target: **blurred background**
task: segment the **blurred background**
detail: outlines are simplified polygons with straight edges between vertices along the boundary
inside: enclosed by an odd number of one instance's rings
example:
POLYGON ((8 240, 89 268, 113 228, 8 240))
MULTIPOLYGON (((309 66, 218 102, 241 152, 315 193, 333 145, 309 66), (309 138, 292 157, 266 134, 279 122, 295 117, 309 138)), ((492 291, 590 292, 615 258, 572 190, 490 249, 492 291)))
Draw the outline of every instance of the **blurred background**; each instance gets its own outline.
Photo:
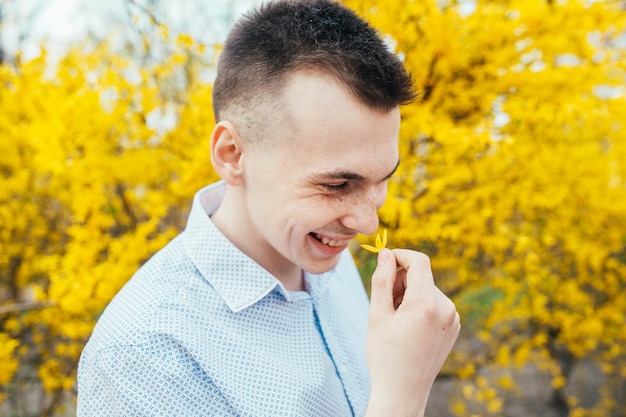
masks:
MULTIPOLYGON (((427 416, 626 417, 626 5, 623 1, 517 0, 485 1, 445 0, 343 0, 375 26, 412 73, 421 96, 404 109, 400 141, 402 165, 391 180, 389 196, 380 213, 381 227, 389 230, 389 247, 410 247, 430 254, 437 284, 453 298, 462 317, 463 331, 433 390, 427 416)), ((233 22, 257 0, 47 0, 0 0, 0 416, 74 416, 78 357, 102 309, 142 263, 182 229, 195 190, 217 179, 210 165, 208 140, 214 123, 211 107, 211 85, 220 46, 233 22)), ((375 259, 353 246, 367 288, 375 259)))

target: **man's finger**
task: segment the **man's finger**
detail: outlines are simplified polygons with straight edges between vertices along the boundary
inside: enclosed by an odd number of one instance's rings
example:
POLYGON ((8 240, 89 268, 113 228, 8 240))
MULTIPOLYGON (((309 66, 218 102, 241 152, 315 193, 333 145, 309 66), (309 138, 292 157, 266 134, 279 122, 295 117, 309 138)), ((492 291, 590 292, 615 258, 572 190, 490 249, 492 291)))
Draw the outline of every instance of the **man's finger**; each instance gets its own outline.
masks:
POLYGON ((410 250, 402 249, 395 249, 392 251, 398 265, 406 270, 404 299, 420 300, 427 299, 431 300, 434 296, 435 286, 429 257, 422 253, 410 250))
POLYGON ((393 253, 388 249, 382 249, 379 253, 377 266, 372 276, 371 283, 371 299, 370 306, 371 314, 382 313, 390 313, 394 311, 393 298, 393 287, 396 275, 396 263, 393 253))

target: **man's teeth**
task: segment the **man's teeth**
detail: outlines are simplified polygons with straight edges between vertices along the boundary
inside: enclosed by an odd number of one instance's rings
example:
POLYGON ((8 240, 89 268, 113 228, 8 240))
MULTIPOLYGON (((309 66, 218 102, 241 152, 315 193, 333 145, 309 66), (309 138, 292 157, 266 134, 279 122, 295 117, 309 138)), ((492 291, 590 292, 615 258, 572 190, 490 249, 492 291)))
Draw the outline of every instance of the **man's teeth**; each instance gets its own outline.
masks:
POLYGON ((319 234, 314 234, 315 237, 324 244, 332 247, 336 247, 341 246, 346 244, 346 242, 342 240, 342 241, 335 240, 327 238, 328 237, 317 235, 319 234))

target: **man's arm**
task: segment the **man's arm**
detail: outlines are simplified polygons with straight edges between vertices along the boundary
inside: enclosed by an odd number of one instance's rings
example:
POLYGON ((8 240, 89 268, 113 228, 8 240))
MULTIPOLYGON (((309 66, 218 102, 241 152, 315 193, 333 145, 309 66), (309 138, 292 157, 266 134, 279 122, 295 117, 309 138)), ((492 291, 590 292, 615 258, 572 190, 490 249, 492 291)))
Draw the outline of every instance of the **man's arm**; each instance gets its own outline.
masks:
MULTIPOLYGON (((84 417, 175 416, 186 416, 193 417, 205 415, 236 416, 237 414, 207 376, 194 363, 177 356, 174 349, 171 355, 164 354, 159 356, 148 353, 136 346, 114 346, 81 359, 78 371, 78 398, 77 417, 84 417)), ((174 342, 164 338, 163 346, 174 342)))
POLYGON ((428 256, 418 252, 400 249, 391 250, 385 249, 378 254, 378 266, 372 277, 371 304, 369 318, 367 342, 367 357, 372 387, 366 417, 423 416, 430 391, 435 379, 453 346, 460 331, 460 318, 453 303, 435 286, 428 256))

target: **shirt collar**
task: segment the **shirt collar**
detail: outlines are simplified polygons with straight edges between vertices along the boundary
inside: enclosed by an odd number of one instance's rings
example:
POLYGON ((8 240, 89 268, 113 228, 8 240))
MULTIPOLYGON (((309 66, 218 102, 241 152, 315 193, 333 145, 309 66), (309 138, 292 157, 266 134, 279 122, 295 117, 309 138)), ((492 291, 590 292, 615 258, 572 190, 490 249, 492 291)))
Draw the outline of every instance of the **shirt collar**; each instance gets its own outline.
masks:
MULTIPOLYGON (((184 246, 192 262, 205 279, 220 295, 233 312, 239 312, 256 303, 276 288, 290 302, 301 298, 304 294, 290 292, 285 289, 281 282, 252 259, 242 252, 226 238, 210 219, 210 215, 216 211, 222 201, 225 191, 225 183, 221 181, 203 188, 196 193, 185 230, 183 234, 184 246)), ((324 291, 334 270, 324 274, 316 275, 305 273, 305 282, 309 293, 320 296, 324 291)))

